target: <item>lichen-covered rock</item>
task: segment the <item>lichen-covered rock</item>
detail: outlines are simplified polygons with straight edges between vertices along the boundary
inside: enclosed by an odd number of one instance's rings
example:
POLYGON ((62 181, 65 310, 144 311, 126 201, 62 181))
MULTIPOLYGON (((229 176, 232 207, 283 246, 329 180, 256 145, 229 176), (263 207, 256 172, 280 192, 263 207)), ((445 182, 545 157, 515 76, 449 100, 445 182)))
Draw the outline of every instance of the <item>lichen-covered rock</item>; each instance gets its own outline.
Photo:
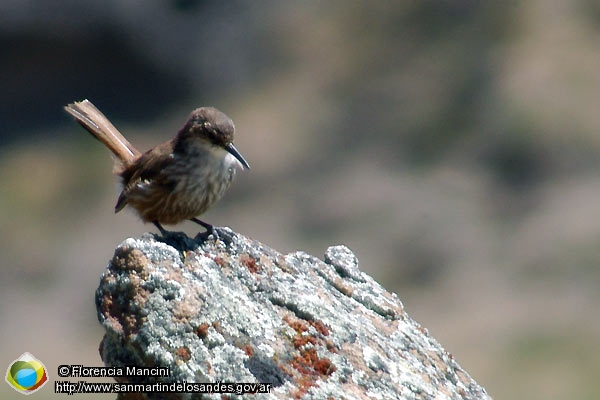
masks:
MULTIPOLYGON (((357 258, 346 246, 329 247, 324 261, 301 252, 285 255, 227 229, 222 229, 230 241, 207 240, 192 250, 181 251, 157 240, 151 235, 127 239, 120 245, 102 278, 96 296, 99 320, 107 331, 99 349, 106 366, 170 366, 170 376, 160 378, 138 377, 117 378, 120 382, 265 383, 261 389, 270 388, 270 393, 256 393, 246 396, 260 399, 488 399, 487 394, 428 333, 405 313, 401 301, 359 270, 357 258)), ((122 394, 128 399, 221 399, 223 394, 177 393, 122 394)), ((247 397, 233 393, 225 395, 232 398, 247 397)))

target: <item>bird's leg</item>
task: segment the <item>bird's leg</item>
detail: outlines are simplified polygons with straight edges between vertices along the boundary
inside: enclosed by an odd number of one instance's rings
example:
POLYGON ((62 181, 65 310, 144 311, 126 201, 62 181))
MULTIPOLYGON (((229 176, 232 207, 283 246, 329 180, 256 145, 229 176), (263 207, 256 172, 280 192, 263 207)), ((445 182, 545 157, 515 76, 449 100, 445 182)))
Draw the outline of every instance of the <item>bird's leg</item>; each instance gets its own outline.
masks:
POLYGON ((195 217, 194 217, 190 219, 190 220, 204 227, 209 234, 215 234, 216 232, 214 226, 199 219, 195 217))
POLYGON ((173 232, 168 231, 162 227, 162 225, 157 221, 153 221, 153 223, 157 228, 160 232, 163 237, 167 236, 168 235, 173 232))

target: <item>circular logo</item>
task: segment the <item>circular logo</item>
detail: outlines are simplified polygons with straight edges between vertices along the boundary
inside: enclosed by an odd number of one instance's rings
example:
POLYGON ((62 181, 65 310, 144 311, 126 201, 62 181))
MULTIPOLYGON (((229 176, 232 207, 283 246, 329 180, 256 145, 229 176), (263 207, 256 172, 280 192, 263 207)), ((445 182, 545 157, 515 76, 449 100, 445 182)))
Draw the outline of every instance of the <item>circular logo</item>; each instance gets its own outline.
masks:
POLYGON ((27 394, 33 393, 42 387, 48 380, 46 370, 43 364, 29 353, 24 353, 21 357, 13 362, 9 367, 7 371, 6 378, 7 383, 20 393, 27 394))

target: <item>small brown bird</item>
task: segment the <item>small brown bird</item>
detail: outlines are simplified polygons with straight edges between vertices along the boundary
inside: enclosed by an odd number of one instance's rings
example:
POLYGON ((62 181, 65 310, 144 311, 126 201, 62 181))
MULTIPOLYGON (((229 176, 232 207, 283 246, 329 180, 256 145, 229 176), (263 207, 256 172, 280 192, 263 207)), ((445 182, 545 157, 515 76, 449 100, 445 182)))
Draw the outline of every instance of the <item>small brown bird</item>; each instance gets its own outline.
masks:
POLYGON ((152 148, 144 153, 139 152, 90 101, 85 100, 66 105, 65 109, 81 125, 89 132, 108 147, 116 157, 114 172, 120 176, 123 187, 115 207, 115 213, 127 206, 131 206, 137 212, 144 222, 152 222, 160 231, 163 236, 172 233, 163 229, 162 224, 176 224, 185 220, 191 220, 206 228, 206 235, 217 234, 213 226, 200 220, 196 217, 203 213, 222 197, 231 184, 237 167, 250 168, 247 162, 233 144, 234 134, 234 123, 229 117, 215 108, 203 107, 192 111, 187 121, 174 138, 152 148))

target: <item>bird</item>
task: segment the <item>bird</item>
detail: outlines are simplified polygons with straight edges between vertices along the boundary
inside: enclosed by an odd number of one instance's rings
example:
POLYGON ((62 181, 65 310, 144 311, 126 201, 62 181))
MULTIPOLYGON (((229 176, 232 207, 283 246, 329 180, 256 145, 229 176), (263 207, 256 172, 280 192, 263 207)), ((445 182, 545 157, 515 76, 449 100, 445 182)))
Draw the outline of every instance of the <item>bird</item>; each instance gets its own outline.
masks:
POLYGON ((77 122, 110 150, 116 158, 113 171, 120 179, 122 189, 115 206, 115 213, 127 207, 132 208, 145 223, 150 222, 156 226, 163 237, 173 233, 164 228, 162 224, 173 225, 189 219, 207 229, 203 235, 207 237, 212 234, 217 238, 218 234, 214 226, 197 218, 219 200, 229 188, 237 169, 250 169, 250 165, 233 144, 235 127, 233 121, 224 113, 213 107, 201 107, 192 111, 183 126, 174 137, 142 153, 134 147, 93 103, 86 99, 68 104, 64 108, 77 122))

